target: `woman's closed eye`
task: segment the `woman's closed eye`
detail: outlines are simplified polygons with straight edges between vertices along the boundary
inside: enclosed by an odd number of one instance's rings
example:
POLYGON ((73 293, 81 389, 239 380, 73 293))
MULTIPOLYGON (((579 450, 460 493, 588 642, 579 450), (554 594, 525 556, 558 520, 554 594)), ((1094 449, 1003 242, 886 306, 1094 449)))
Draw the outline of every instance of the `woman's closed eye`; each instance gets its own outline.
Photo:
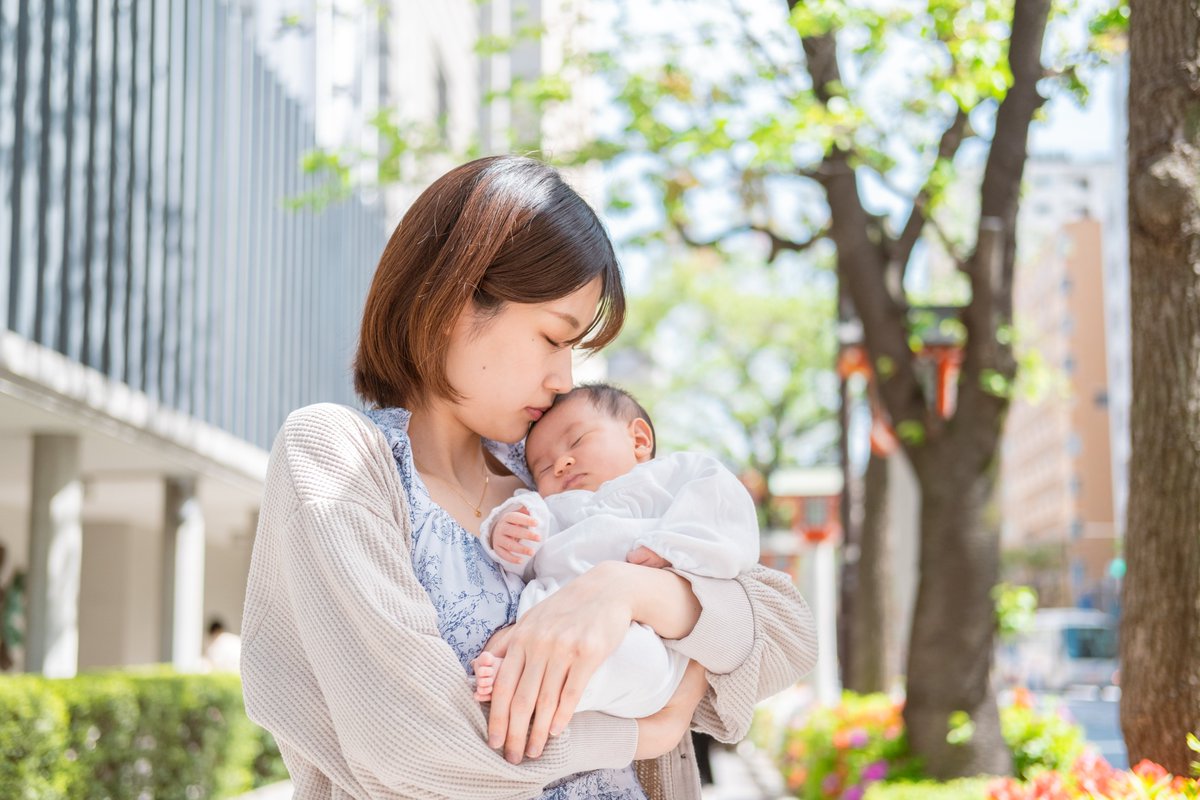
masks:
POLYGON ((543 335, 543 337, 547 343, 551 345, 555 349, 562 349, 570 345, 569 343, 556 340, 548 336, 543 335))

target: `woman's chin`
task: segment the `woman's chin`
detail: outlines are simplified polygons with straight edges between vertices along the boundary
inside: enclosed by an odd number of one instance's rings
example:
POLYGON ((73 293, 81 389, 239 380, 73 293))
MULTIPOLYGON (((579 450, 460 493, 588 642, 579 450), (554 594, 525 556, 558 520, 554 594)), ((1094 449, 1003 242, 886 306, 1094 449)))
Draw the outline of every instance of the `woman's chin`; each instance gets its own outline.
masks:
POLYGON ((527 435, 530 425, 527 420, 511 426, 506 426, 502 429, 499 428, 490 434, 484 434, 485 438, 498 442, 506 444, 515 444, 523 440, 527 435))

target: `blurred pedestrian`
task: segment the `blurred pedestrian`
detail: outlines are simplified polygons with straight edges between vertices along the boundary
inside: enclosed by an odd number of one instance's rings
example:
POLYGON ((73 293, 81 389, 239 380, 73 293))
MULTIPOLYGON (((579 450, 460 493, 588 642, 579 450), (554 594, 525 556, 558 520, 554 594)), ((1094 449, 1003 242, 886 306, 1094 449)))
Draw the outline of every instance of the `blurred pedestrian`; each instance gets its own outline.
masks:
POLYGON ((211 671, 240 673, 240 663, 242 643, 239 636, 227 630, 222 620, 215 617, 210 623, 208 631, 208 640, 204 652, 204 660, 211 671))

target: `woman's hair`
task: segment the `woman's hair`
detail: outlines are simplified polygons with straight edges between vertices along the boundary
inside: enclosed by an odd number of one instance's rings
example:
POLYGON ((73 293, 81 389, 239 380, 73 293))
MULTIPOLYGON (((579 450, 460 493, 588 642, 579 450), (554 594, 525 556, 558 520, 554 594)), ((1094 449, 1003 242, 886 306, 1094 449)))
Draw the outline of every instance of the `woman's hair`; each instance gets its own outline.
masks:
POLYGON ((451 328, 469 301, 483 314, 497 314, 505 302, 538 303, 563 298, 599 278, 603 286, 597 316, 572 343, 594 351, 615 338, 624 321, 625 301, 620 272, 609 237, 592 209, 550 166, 528 157, 496 156, 471 161, 443 175, 417 198, 393 233, 381 257, 365 303, 354 371, 354 389, 366 402, 379 407, 419 405, 428 395, 457 398, 444 370, 451 328))
POLYGON ((652 419, 644 407, 627 391, 614 385, 598 382, 578 385, 565 393, 557 395, 551 403, 552 408, 574 397, 580 397, 590 403, 595 410, 613 419, 623 422, 631 422, 637 418, 645 421, 650 430, 652 441, 651 457, 656 456, 657 440, 652 419))

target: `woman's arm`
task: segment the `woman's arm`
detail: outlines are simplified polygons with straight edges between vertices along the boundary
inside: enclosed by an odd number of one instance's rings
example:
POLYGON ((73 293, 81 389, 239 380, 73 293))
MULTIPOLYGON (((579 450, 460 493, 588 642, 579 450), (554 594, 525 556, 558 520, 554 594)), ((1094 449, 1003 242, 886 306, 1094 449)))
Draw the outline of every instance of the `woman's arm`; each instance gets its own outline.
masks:
POLYGON ((706 665, 710 689, 697 711, 693 726, 725 742, 739 741, 748 731, 755 703, 794 684, 815 665, 818 648, 813 614, 788 575, 758 565, 729 581, 685 575, 704 609, 692 632, 682 639, 665 641, 668 647, 706 665))
POLYGON ((793 684, 816 663, 816 634, 812 614, 787 575, 758 565, 733 579, 708 578, 616 562, 604 562, 534 607, 514 628, 509 653, 515 642, 517 658, 506 658, 495 687, 489 722, 489 739, 497 746, 503 745, 509 760, 538 755, 550 735, 569 721, 583 689, 600 662, 615 649, 631 620, 649 625, 666 640, 667 646, 702 664, 709 673, 710 690, 698 708, 694 725, 724 741, 737 741, 747 732, 756 702, 793 684))

